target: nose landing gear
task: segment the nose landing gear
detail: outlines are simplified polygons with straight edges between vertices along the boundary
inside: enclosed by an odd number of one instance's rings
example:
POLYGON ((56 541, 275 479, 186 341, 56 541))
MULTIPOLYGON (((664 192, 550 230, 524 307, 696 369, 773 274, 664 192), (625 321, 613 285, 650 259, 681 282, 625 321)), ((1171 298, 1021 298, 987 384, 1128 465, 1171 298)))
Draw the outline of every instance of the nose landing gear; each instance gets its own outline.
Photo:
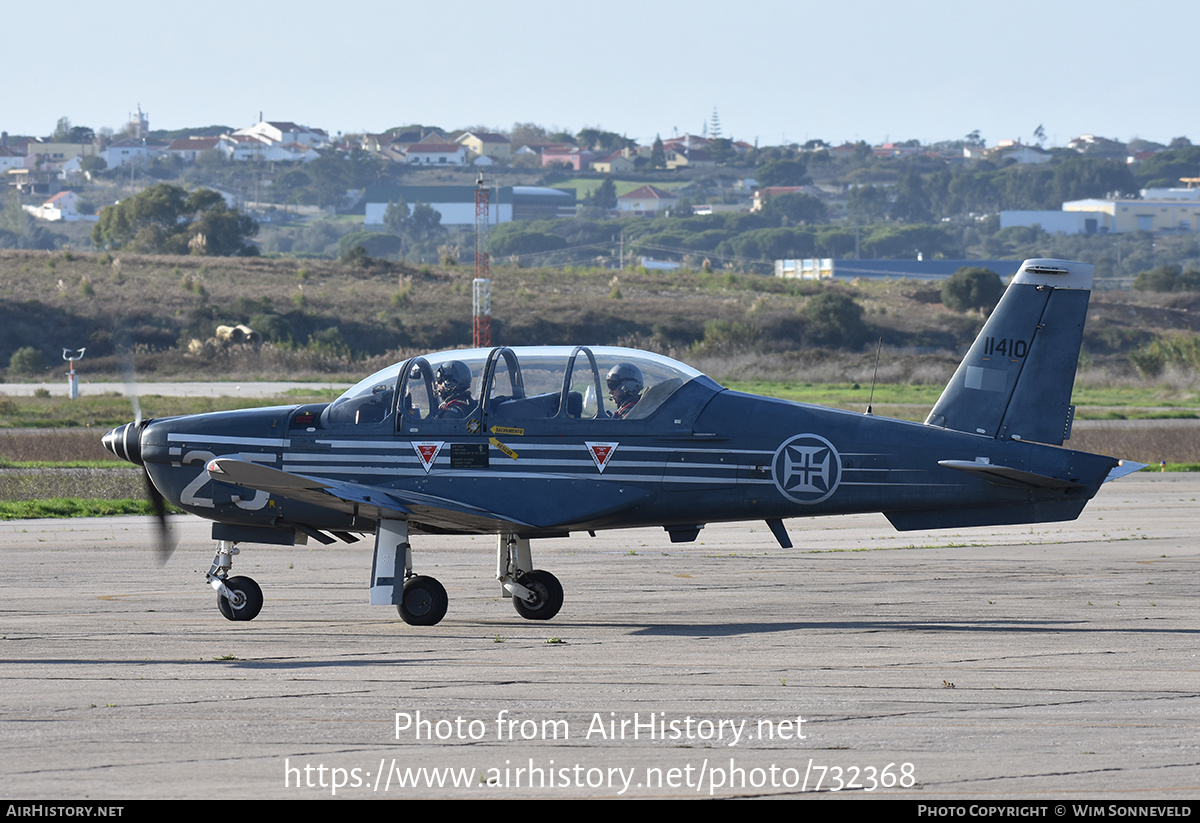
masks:
POLYGON ((217 605, 219 610, 226 619, 234 621, 252 621, 261 611, 264 601, 261 588, 253 579, 245 576, 228 577, 232 564, 232 555, 240 553, 235 545, 228 541, 218 541, 216 555, 207 576, 208 583, 218 592, 217 605))

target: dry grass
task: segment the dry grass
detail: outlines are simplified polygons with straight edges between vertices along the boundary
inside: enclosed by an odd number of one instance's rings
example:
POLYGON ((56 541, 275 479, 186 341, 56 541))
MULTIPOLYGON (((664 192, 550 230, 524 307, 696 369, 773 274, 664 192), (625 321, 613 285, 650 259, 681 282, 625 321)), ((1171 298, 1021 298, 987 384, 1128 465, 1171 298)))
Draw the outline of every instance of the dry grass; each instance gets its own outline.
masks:
POLYGON ((0 431, 0 457, 13 462, 46 461, 57 462, 114 460, 114 456, 102 446, 101 441, 104 432, 96 429, 52 429, 48 430, 10 430, 0 431))
POLYGON ((1071 438, 1065 445, 1075 450, 1108 455, 1154 465, 1162 461, 1170 463, 1200 463, 1200 420, 1167 420, 1163 421, 1087 421, 1077 423, 1071 438))
MULTIPOLYGON (((470 342, 471 268, 413 268, 390 264, 364 268, 329 260, 178 257, 114 253, 38 252, 0 250, 0 367, 15 348, 34 343, 50 354, 52 346, 90 347, 82 367, 92 375, 120 376, 120 360, 110 354, 133 343, 139 375, 233 378, 362 374, 371 362, 409 352, 466 346, 470 342), (286 318, 291 344, 193 355, 184 350, 190 337, 209 337, 217 324, 243 322, 261 313, 286 318), (308 346, 310 334, 337 329, 344 348, 308 346)), ((875 368, 872 345, 859 352, 826 352, 803 347, 801 309, 823 287, 850 293, 865 307, 864 319, 886 347, 878 369, 881 381, 943 383, 982 323, 980 314, 955 314, 941 305, 929 284, 901 281, 824 285, 726 273, 622 271, 619 276, 619 299, 614 298, 612 271, 524 269, 496 265, 493 270, 493 340, 502 344, 628 344, 671 354, 722 377, 868 382, 875 368), (732 346, 696 346, 710 320, 734 324, 750 332, 732 346)), ((1092 298, 1082 378, 1098 385, 1139 379, 1127 361, 1126 353, 1156 334, 1198 328, 1200 316, 1192 302, 1176 295, 1096 291, 1092 298)))

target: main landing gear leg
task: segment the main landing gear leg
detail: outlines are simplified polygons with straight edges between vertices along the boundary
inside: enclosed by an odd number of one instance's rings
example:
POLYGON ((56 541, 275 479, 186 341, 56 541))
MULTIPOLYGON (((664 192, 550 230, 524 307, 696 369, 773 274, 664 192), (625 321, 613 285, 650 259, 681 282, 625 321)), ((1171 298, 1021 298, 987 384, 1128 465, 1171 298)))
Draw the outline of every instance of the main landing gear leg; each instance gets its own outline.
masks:
POLYGON ((228 577, 232 567, 232 556, 240 552, 232 541, 217 541, 217 550, 211 567, 207 575, 207 581, 218 592, 217 605, 219 610, 226 619, 237 621, 249 621, 259 615, 263 605, 263 596, 260 586, 250 577, 228 577))
POLYGON ((515 609, 522 617, 532 620, 548 620, 556 616, 562 606, 564 597, 562 586, 555 576, 545 570, 533 570, 529 540, 513 534, 499 534, 498 538, 497 559, 497 576, 506 593, 511 594, 515 609))
POLYGON ((410 625, 430 626, 439 623, 445 615, 448 607, 448 597, 442 584, 433 577, 415 575, 412 570, 412 553, 408 538, 407 520, 380 520, 377 530, 370 596, 371 604, 395 605, 401 618, 410 625), (395 584, 399 581, 403 581, 402 587, 395 584))

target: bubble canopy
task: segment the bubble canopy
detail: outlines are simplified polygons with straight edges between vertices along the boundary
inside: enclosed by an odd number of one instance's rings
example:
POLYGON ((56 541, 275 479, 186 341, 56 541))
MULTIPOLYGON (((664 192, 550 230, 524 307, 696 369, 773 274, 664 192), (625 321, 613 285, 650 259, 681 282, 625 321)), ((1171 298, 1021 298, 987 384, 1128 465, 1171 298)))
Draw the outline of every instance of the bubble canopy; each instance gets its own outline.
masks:
POLYGON ((540 346, 458 350, 433 353, 397 363, 366 377, 335 400, 322 414, 322 424, 326 427, 456 419, 486 415, 494 419, 564 418, 583 420, 613 419, 618 410, 610 396, 605 376, 617 366, 633 366, 643 379, 641 399, 626 416, 629 420, 648 417, 680 387, 703 373, 673 359, 642 350, 602 346, 540 346), (470 376, 469 391, 464 394, 454 377, 465 378, 464 365, 470 376))

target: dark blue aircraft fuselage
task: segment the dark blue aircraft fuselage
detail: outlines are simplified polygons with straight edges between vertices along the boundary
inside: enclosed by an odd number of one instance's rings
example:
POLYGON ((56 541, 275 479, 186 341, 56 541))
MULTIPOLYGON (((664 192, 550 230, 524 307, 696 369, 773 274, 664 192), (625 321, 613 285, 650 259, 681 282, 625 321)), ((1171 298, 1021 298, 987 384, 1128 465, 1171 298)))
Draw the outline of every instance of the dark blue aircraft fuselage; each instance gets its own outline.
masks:
POLYGON ((210 414, 151 422, 142 436, 142 455, 153 480, 171 501, 194 514, 228 523, 282 527, 299 524, 315 529, 373 531, 375 517, 254 492, 212 480, 204 469, 212 458, 232 456, 302 476, 329 478, 406 497, 406 492, 457 501, 498 517, 448 525, 440 518, 411 517, 415 530, 470 533, 513 530, 529 537, 580 530, 653 525, 688 527, 714 522, 883 511, 907 528, 1063 519, 1075 516, 1119 461, 1057 447, 950 431, 930 426, 723 390, 701 376, 680 387, 652 416, 637 420, 579 420, 567 418, 523 421, 521 433, 444 435, 429 467, 412 441, 387 420, 374 425, 329 430, 318 424, 324 407, 289 407, 210 414), (998 483, 939 464, 943 461, 986 462, 1066 481, 1062 487, 1040 488, 998 483), (603 465, 595 458, 596 443, 607 450, 603 465))

